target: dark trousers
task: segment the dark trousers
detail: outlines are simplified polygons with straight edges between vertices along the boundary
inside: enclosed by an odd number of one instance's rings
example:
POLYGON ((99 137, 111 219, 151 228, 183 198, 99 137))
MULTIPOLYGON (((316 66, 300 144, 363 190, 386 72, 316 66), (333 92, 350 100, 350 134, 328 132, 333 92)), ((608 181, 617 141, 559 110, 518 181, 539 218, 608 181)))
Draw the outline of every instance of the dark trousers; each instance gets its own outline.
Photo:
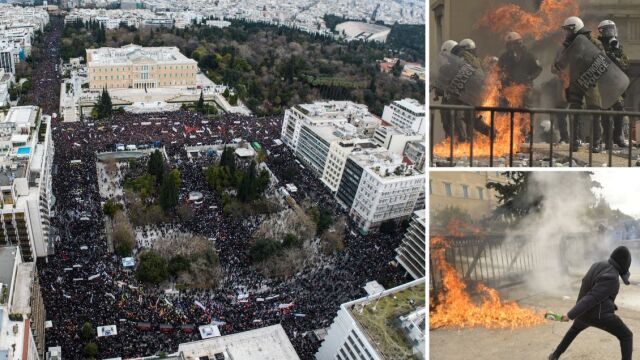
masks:
POLYGON ((633 340, 633 334, 618 316, 614 314, 607 314, 598 319, 575 319, 572 325, 554 352, 554 356, 558 357, 563 353, 564 353, 571 343, 577 336, 581 332, 587 328, 592 326, 605 331, 619 339, 621 350, 622 360, 631 360, 632 356, 633 340))
MULTIPOLYGON (((602 117, 602 125, 604 132, 604 141, 608 146, 610 141, 613 143, 618 140, 623 141, 623 117, 619 115, 614 116, 606 115, 602 117), (611 134, 611 129, 613 131, 611 134)), ((618 101, 608 110, 619 111, 624 111, 624 106, 622 102, 618 101)))

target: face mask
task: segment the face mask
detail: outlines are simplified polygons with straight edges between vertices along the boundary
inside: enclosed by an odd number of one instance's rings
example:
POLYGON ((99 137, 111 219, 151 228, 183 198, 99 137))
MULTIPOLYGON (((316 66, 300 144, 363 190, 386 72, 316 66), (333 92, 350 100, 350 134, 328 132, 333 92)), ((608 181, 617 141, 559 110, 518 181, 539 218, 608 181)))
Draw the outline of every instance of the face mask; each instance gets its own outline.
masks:
POLYGON ((617 36, 617 31, 615 27, 613 26, 606 26, 600 29, 600 34, 602 38, 612 38, 617 36))

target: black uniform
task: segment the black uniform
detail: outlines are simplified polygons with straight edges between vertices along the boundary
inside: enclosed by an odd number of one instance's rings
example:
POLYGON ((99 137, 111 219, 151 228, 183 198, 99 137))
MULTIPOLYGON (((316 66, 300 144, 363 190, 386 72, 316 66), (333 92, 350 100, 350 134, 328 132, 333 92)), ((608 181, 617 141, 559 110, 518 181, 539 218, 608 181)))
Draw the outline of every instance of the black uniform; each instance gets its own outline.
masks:
POLYGON ((514 45, 514 48, 508 50, 499 57, 498 64, 500 68, 502 76, 502 84, 503 88, 513 85, 518 85, 523 84, 532 88, 533 82, 542 72, 542 68, 536 58, 525 48, 521 45, 514 45))
MULTIPOLYGON (((472 113, 468 113, 458 112, 458 117, 454 119, 456 126, 461 123, 466 123, 466 138, 470 139, 473 135, 474 130, 486 136, 490 136, 491 130, 490 126, 486 125, 480 118, 472 119, 475 115, 472 113), (471 123, 473 120, 473 126, 471 123)), ((451 51, 451 53, 463 59, 468 64, 472 66, 477 70, 484 73, 481 62, 474 52, 467 50, 462 46, 456 45, 451 51)), ((456 104, 463 104, 460 100, 456 99, 451 103, 456 104)))
MULTIPOLYGON (((613 116, 613 125, 611 121, 611 116, 602 116, 602 126, 604 130, 604 138, 607 148, 610 146, 609 141, 611 140, 612 144, 616 144, 621 147, 625 147, 623 135, 623 116, 613 116), (610 136, 611 127, 613 127, 613 133, 611 137, 610 136)), ((599 41, 601 42, 608 57, 623 71, 627 73, 630 65, 627 57, 623 50, 622 46, 616 39, 612 41, 613 38, 607 37, 598 37, 599 41)), ((616 111, 624 111, 624 93, 610 109, 616 111)))
POLYGON ((628 248, 621 246, 613 251, 608 261, 593 264, 582 280, 581 286, 576 304, 566 315, 574 322, 554 352, 549 356, 550 360, 558 359, 580 332, 591 326, 601 329, 617 337, 620 342, 622 360, 631 360, 633 335, 624 323, 615 313, 616 307, 615 300, 620 288, 618 276, 622 277, 624 282, 628 285, 629 269, 631 262, 631 258, 628 248))
MULTIPOLYGON (((588 90, 586 92, 577 85, 575 81, 571 81, 568 88, 565 89, 565 95, 570 109, 582 109, 585 99, 587 109, 596 110, 601 110, 601 99, 597 86, 588 90)), ((566 48, 569 47, 574 40, 579 36, 585 36, 595 45, 599 48, 604 49, 600 41, 591 37, 591 31, 585 28, 583 28, 576 33, 566 38, 562 45, 566 48)), ((581 131, 582 125, 580 115, 574 115, 573 128, 574 139, 571 145, 571 151, 576 151, 582 139, 582 135, 581 131)), ((591 145, 594 152, 599 152, 602 132, 598 116, 592 122, 593 139, 591 139, 591 145)), ((557 70, 563 70, 568 64, 564 63, 562 59, 558 59, 553 66, 557 70)))

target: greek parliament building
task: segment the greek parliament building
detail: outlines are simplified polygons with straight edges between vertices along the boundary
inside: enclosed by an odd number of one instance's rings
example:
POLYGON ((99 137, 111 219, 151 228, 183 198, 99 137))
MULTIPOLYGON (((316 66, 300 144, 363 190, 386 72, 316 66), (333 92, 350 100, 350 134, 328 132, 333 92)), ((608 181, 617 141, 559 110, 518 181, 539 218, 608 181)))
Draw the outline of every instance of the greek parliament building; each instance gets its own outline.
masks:
POLYGON ((87 49, 87 65, 90 90, 98 89, 131 88, 139 89, 178 86, 196 86, 197 62, 184 56, 177 47, 145 47, 131 44, 118 48, 111 48, 87 49))

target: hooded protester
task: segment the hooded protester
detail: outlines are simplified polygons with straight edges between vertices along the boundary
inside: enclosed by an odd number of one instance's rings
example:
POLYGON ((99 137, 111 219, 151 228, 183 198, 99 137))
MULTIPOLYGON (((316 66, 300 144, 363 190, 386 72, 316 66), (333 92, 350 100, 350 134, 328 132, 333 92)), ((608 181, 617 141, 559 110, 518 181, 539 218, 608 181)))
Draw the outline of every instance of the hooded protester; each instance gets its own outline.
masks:
POLYGON ((620 287, 618 277, 622 278, 625 285, 629 285, 629 270, 631 263, 631 254, 625 246, 619 246, 612 253, 608 261, 594 263, 583 278, 577 301, 575 305, 567 314, 562 316, 562 321, 574 320, 572 325, 554 352, 549 355, 549 360, 557 360, 566 350, 579 333, 591 326, 601 329, 617 337, 620 343, 622 360, 631 360, 633 344, 633 334, 619 317, 614 312, 618 309, 614 302, 620 287))

